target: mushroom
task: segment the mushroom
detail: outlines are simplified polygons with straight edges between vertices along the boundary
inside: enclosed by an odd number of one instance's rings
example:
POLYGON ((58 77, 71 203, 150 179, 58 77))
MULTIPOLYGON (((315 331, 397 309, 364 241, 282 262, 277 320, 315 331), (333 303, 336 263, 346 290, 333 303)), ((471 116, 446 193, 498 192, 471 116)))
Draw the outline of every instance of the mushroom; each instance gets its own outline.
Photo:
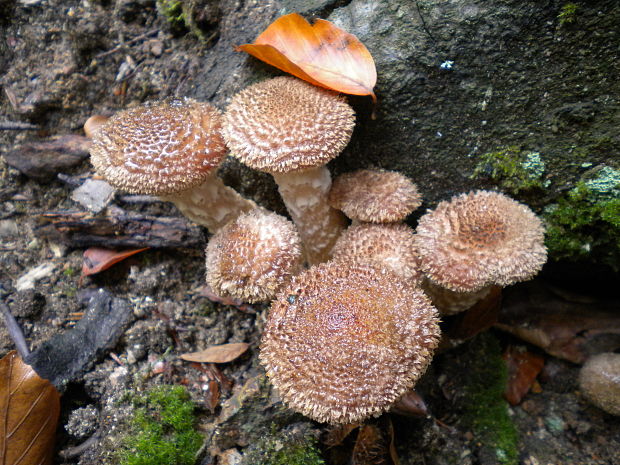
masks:
POLYGON ((288 77, 279 77, 252 85, 234 96, 223 118, 222 133, 232 155, 250 167, 273 175, 285 204, 300 233, 307 261, 312 264, 327 260, 333 245, 344 228, 345 220, 342 214, 328 205, 327 197, 331 184, 331 176, 325 164, 339 154, 347 144, 351 136, 355 122, 354 111, 341 96, 297 79, 288 77))
POLYGON ((349 227, 340 237, 332 250, 333 260, 348 261, 356 260, 362 262, 376 265, 391 271, 415 285, 420 285, 423 275, 419 270, 418 257, 415 252, 414 239, 414 231, 407 225, 402 223, 382 224, 360 223, 349 227))
POLYGON ((91 115, 85 122, 83 126, 84 131, 87 137, 92 139, 95 133, 109 118, 109 117, 102 115, 91 115))
POLYGON ((278 291, 288 283, 292 277, 302 271, 301 241, 293 223, 281 216, 263 209, 255 209, 242 214, 215 233, 210 239, 206 249, 206 277, 207 283, 215 293, 223 297, 232 297, 251 303, 272 300, 278 291))
POLYGON ((352 172, 342 174, 335 179, 329 194, 329 202, 332 207, 343 211, 346 216, 355 221, 377 223, 388 223, 401 221, 421 205, 422 201, 416 185, 407 177, 398 172, 374 169, 363 169, 352 172))
POLYGON ((272 384, 289 407, 317 421, 333 423, 350 423, 381 414, 410 389, 424 372, 438 343, 439 331, 437 312, 423 292, 387 270, 363 264, 332 261, 317 265, 295 277, 272 304, 260 348, 260 359, 272 384))
POLYGON ((614 353, 601 353, 588 359, 581 369, 579 376, 579 385, 585 397, 593 404, 610 414, 620 416, 620 354, 614 353))
POLYGON ((223 183, 215 174, 215 170, 226 155, 226 148, 219 131, 221 116, 217 109, 209 104, 187 99, 147 103, 115 114, 95 131, 91 148, 91 161, 98 173, 116 188, 133 193, 157 195, 164 200, 171 201, 190 219, 214 232, 241 213, 257 207, 253 202, 244 198, 223 183))
POLYGON ((433 302, 439 307, 440 299, 448 299, 453 303, 439 310, 449 313, 465 310, 476 300, 484 296, 492 285, 504 286, 529 279, 536 275, 546 261, 547 256, 544 241, 544 228, 539 218, 526 206, 500 193, 485 191, 476 191, 454 197, 449 201, 440 202, 435 210, 427 213, 420 218, 416 231, 415 244, 420 260, 420 268, 428 279, 425 288, 433 298, 433 302), (448 292, 440 296, 442 289, 448 292))

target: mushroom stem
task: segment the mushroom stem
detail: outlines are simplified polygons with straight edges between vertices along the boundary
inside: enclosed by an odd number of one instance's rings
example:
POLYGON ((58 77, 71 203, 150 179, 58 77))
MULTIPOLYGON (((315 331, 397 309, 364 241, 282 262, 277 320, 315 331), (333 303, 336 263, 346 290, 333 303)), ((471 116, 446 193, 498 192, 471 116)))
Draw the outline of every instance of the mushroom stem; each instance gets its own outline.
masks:
POLYGON ((305 258, 309 265, 325 262, 331 258, 331 249, 346 226, 346 219, 341 212, 329 206, 327 198, 331 185, 331 176, 329 171, 325 166, 321 167, 286 173, 272 173, 277 184, 282 198, 294 223, 297 227, 303 244, 305 258))
POLYGON ((229 222, 235 219, 241 214, 258 207, 253 201, 243 197, 234 190, 224 184, 220 178, 212 174, 206 181, 195 187, 172 194, 160 195, 161 200, 173 202, 181 212, 185 216, 196 223, 206 227, 210 233, 214 233, 229 222))
POLYGON ((492 285, 485 286, 478 290, 469 292, 464 292, 454 291, 433 283, 430 279, 427 278, 422 281, 422 288, 426 294, 431 300, 433 304, 438 310, 442 316, 452 315, 469 309, 488 295, 492 289, 492 285))

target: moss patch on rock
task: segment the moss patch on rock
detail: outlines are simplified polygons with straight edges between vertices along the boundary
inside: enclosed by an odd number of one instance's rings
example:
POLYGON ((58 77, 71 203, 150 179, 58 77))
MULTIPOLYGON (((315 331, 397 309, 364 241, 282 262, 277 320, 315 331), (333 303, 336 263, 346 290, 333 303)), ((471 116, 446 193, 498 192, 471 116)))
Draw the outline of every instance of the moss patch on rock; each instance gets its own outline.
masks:
POLYGON ((547 226, 546 243, 551 257, 555 259, 580 260, 602 263, 608 265, 616 271, 620 271, 620 171, 604 165, 587 174, 564 196, 559 199, 557 203, 548 206, 543 213, 547 226))
POLYGON ((481 155, 471 177, 475 179, 487 179, 493 181, 504 191, 516 196, 522 196, 530 192, 542 189, 547 186, 543 177, 545 170, 545 164, 539 152, 521 150, 519 146, 509 146, 481 155))
POLYGON ((120 465, 190 465, 194 464, 197 452, 203 442, 202 437, 194 428, 195 419, 194 414, 194 407, 185 388, 179 385, 169 386, 165 385, 156 387, 133 399, 135 411, 130 430, 124 442, 124 447, 120 454, 120 465))

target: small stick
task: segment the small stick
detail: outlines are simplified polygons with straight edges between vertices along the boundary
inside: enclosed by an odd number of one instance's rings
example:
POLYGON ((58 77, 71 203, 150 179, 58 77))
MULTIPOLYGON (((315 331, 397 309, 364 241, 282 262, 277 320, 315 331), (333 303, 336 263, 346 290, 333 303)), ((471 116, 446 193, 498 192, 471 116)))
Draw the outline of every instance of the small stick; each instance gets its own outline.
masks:
POLYGON ((95 58, 101 58, 110 55, 119 51, 126 46, 131 45, 139 41, 149 37, 157 33, 160 29, 154 29, 152 30, 137 36, 130 40, 121 44, 120 44, 113 48, 105 52, 100 53, 95 56, 95 58))
POLYGON ((9 334, 22 360, 25 360, 30 353, 28 346, 21 328, 10 311, 9 307, 4 302, 0 302, 0 309, 2 312, 9 334))
POLYGON ((77 457, 81 455, 88 449, 96 443, 99 439, 99 432, 97 432, 89 438, 80 444, 74 447, 68 448, 60 451, 59 454, 64 460, 69 459, 77 457))
POLYGON ((16 122, 10 121, 2 121, 0 124, 0 130, 6 131, 10 131, 12 130, 16 131, 25 130, 32 130, 39 129, 39 126, 33 125, 29 123, 16 122))

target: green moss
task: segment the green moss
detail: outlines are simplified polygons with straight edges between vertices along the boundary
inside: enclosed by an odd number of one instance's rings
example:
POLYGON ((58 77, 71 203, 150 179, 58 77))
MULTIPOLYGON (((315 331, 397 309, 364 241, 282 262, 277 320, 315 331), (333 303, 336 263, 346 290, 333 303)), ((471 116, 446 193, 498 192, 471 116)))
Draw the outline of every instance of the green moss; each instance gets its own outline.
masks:
POLYGON ((465 392, 464 411, 463 419, 473 431, 476 442, 480 443, 481 447, 491 451, 497 459, 497 463, 504 464, 518 464, 518 432, 509 415, 508 405, 503 396, 507 381, 507 368, 501 354, 501 349, 498 341, 492 333, 483 333, 470 342, 468 348, 468 371, 463 388, 465 392))
POLYGON ((545 209, 544 215, 547 226, 546 243, 550 254, 554 259, 584 260, 607 264, 617 271, 620 271, 620 172, 609 167, 603 167, 591 175, 590 179, 584 178, 571 190, 555 204, 551 205, 545 209))
POLYGON ((559 26, 565 26, 565 25, 574 23, 576 20, 578 8, 579 8, 577 4, 572 2, 570 2, 563 5, 558 15, 559 26))
POLYGON ((272 435, 260 441, 248 450, 244 452, 243 465, 324 465, 325 463, 317 447, 315 438, 311 436, 301 434, 297 431, 292 433, 285 430, 278 432, 272 432, 272 435))
POLYGON ((63 270, 63 275, 67 277, 72 277, 77 275, 77 271, 75 268, 71 267, 67 267, 67 268, 63 270))
POLYGON ((185 388, 178 386, 159 386, 132 400, 136 409, 131 424, 131 431, 126 437, 121 455, 121 465, 192 465, 195 461, 195 456, 202 443, 202 437, 194 430, 194 407, 185 388))
POLYGON ((545 170, 545 164, 538 152, 526 152, 515 146, 509 146, 496 151, 483 154, 480 158, 471 177, 477 179, 486 178, 492 180, 505 191, 514 195, 518 195, 529 191, 538 190, 546 187, 543 178, 545 170))
POLYGON ((174 34, 182 34, 188 31, 187 30, 185 13, 183 10, 183 2, 179 0, 157 0, 156 4, 158 12, 165 18, 174 34))

